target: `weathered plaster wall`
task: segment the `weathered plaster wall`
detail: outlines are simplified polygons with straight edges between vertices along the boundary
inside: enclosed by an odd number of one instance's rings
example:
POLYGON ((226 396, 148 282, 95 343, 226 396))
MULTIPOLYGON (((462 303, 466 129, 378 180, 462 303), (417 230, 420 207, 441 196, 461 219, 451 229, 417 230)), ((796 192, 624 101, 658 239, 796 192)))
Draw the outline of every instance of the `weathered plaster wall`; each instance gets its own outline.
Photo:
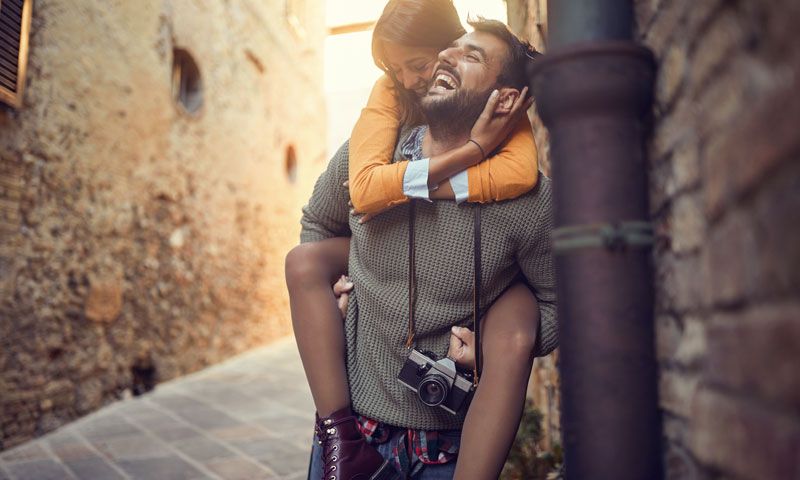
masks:
POLYGON ((83 0, 38 0, 34 6, 27 85, 22 109, 0 113, 0 448, 6 448, 52 429, 148 383, 151 368, 157 381, 184 374, 290 332, 283 274, 283 255, 297 241, 299 210, 324 162, 325 130, 321 80, 323 24, 322 2, 289 0, 285 2, 160 0, 97 2, 83 0), (171 95, 172 47, 187 49, 199 66, 203 87, 203 106, 195 117, 178 108, 171 95), (287 173, 286 161, 290 145, 298 161, 294 182, 287 173))

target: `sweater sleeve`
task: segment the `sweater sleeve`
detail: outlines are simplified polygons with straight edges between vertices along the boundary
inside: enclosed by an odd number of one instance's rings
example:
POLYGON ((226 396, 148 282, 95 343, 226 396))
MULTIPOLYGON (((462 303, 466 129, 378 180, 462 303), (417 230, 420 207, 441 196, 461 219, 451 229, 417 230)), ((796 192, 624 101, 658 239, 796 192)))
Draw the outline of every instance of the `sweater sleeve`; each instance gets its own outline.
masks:
POLYGON ((525 115, 519 122, 509 138, 495 155, 467 170, 468 176, 469 192, 468 201, 481 203, 513 199, 531 190, 536 184, 538 177, 538 163, 537 150, 530 122, 525 115))
POLYGON ((347 188, 343 185, 347 178, 348 160, 348 142, 345 142, 331 159, 325 171, 321 174, 316 183, 311 197, 306 205, 302 208, 301 229, 301 243, 320 241, 328 238, 350 236, 351 232, 349 226, 349 196, 347 188))
POLYGON ((408 161, 392 163, 399 130, 401 113, 399 104, 395 95, 394 86, 390 78, 384 74, 375 84, 368 101, 353 129, 350 141, 350 154, 349 184, 351 197, 355 210, 362 213, 375 213, 408 200, 403 191, 403 180, 408 161))
POLYGON ((553 223, 550 182, 546 181, 537 193, 537 207, 533 221, 527 222, 521 237, 517 239, 519 247, 517 251, 517 260, 523 273, 537 300, 540 312, 539 330, 536 343, 535 356, 545 356, 552 352, 558 345, 558 324, 556 306, 556 292, 554 263, 551 242, 551 234, 553 223))

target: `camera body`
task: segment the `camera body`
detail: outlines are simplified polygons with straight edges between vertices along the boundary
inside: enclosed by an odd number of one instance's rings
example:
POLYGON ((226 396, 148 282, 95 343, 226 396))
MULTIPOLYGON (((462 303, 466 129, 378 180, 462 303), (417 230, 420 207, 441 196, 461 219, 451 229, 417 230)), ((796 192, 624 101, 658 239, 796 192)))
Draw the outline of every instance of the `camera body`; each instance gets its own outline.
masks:
POLYGON ((412 349, 398 376, 399 381, 417 394, 418 398, 425 404, 429 406, 438 406, 452 414, 457 414, 468 401, 472 394, 474 387, 471 378, 457 371, 455 364, 452 359, 446 358, 437 361, 433 354, 412 349))

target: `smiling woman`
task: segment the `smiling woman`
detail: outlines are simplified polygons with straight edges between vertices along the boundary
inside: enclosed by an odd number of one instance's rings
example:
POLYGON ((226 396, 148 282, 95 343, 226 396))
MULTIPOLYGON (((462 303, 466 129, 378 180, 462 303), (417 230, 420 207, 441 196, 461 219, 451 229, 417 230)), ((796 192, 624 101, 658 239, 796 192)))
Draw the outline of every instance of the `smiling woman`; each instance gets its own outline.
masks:
MULTIPOLYGON (((327 144, 328 156, 332 155, 351 134, 352 128, 367 100, 372 86, 382 73, 373 62, 371 51, 372 30, 386 3, 385 1, 367 0, 326 0, 326 25, 330 35, 325 39, 324 66, 324 87, 328 119, 328 140, 327 144)), ((506 3, 502 0, 455 0, 453 3, 466 30, 471 30, 465 21, 469 17, 479 16, 507 21, 506 3)))

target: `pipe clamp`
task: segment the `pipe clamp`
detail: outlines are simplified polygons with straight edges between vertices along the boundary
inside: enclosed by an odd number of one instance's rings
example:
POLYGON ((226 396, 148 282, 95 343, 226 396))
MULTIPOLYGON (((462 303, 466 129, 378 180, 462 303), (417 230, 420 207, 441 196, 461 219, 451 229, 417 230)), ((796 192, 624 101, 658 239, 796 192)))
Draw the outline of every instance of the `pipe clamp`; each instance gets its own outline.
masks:
POLYGON ((630 248, 649 248, 654 242, 653 228, 651 222, 637 221, 627 221, 623 222, 576 225, 555 228, 552 233, 554 252, 560 254, 579 249, 604 248, 610 251, 624 251, 630 248))

